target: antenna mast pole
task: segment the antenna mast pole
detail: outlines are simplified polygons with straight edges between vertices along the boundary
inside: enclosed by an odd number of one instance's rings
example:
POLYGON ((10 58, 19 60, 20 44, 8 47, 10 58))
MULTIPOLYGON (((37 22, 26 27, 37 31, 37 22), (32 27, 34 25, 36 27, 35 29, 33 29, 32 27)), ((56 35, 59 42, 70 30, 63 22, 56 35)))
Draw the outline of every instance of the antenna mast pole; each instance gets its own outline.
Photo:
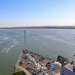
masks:
POLYGON ((24 37, 25 49, 26 51, 26 31, 24 29, 24 37))

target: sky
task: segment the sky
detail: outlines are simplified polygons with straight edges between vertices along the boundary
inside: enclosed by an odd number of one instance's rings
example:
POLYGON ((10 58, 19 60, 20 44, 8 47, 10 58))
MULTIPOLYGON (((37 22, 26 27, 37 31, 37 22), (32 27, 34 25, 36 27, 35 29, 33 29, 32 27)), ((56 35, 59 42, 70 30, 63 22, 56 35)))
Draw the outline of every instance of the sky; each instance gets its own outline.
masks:
POLYGON ((23 27, 28 26, 26 27, 31 26, 74 26, 75 24, 75 0, 0 0, 0 27, 23 27))

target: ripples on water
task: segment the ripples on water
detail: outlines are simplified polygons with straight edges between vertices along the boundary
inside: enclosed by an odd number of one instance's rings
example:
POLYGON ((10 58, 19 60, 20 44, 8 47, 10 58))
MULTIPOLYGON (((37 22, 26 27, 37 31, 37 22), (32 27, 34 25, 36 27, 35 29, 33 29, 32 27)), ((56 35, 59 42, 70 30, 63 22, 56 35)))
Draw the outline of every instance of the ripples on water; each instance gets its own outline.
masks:
MULTIPOLYGON (((70 51, 74 50, 75 42, 75 30, 73 29, 26 29, 27 40, 30 40, 30 41, 28 41, 28 45, 30 42, 33 44, 36 43, 38 47, 39 44, 42 45, 42 47, 45 46, 47 47, 46 52, 48 49, 50 53, 50 48, 49 50, 50 46, 52 50, 51 49, 51 53, 53 51, 59 50, 58 51, 62 50, 61 51, 68 54, 68 51, 70 51), (73 45, 73 49, 72 47, 73 45), (66 50, 63 50, 64 49, 66 50)), ((22 29, 16 30, 18 29, 14 29, 14 31, 9 29, 10 30, 3 30, 5 31, 1 30, 0 43, 1 44, 8 40, 9 42, 11 36, 11 40, 13 35, 14 37, 16 33, 21 33, 19 34, 21 37, 19 39, 22 37, 23 37, 23 30, 22 29), (2 33, 3 31, 3 35, 2 33), (22 36, 21 34, 22 32, 22 36)), ((8 52, 12 47, 13 46, 14 47, 16 43, 17 43, 19 42, 15 40, 17 39, 13 38, 13 40, 14 44, 10 46, 7 50, 8 52)), ((34 46, 36 47, 37 48, 35 45, 33 45, 35 46, 31 45, 33 46, 34 49, 34 46)), ((41 46, 40 47, 39 49, 41 49, 41 46)), ((41 51, 42 52, 44 49, 41 51)), ((72 54, 74 54, 73 52, 72 54)), ((55 54, 54 55, 55 57, 55 54)))

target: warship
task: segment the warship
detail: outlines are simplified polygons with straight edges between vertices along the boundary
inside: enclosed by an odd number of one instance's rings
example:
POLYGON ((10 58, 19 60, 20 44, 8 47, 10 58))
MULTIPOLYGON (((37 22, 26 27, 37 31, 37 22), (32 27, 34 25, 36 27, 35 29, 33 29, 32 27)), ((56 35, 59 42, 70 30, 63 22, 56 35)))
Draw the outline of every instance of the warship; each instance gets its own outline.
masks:
MULTIPOLYGON (((49 57, 46 57, 40 54, 29 51, 26 49, 24 50, 22 50, 20 54, 17 62, 15 66, 14 67, 14 72, 13 70, 12 75, 75 75, 75 61, 73 60, 72 62, 68 62, 70 61, 66 58, 60 55, 58 55, 56 61, 49 57)), ((25 49, 26 47, 26 31, 24 31, 24 35, 25 49)))

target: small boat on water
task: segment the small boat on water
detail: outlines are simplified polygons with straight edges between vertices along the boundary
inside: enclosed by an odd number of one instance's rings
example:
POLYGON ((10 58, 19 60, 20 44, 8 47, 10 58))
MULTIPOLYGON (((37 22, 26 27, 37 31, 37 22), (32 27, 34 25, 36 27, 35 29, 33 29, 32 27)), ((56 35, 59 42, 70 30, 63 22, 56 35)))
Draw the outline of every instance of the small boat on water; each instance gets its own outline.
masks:
MULTIPOLYGON (((68 59, 63 57, 59 55, 58 56, 56 61, 51 58, 43 56, 39 54, 26 50, 22 50, 22 52, 21 52, 18 60, 15 66, 14 67, 14 73, 13 71, 12 75, 75 75, 75 61, 72 61, 70 64, 68 60, 68 59)), ((26 43, 26 35, 25 37, 25 45, 26 43)))

